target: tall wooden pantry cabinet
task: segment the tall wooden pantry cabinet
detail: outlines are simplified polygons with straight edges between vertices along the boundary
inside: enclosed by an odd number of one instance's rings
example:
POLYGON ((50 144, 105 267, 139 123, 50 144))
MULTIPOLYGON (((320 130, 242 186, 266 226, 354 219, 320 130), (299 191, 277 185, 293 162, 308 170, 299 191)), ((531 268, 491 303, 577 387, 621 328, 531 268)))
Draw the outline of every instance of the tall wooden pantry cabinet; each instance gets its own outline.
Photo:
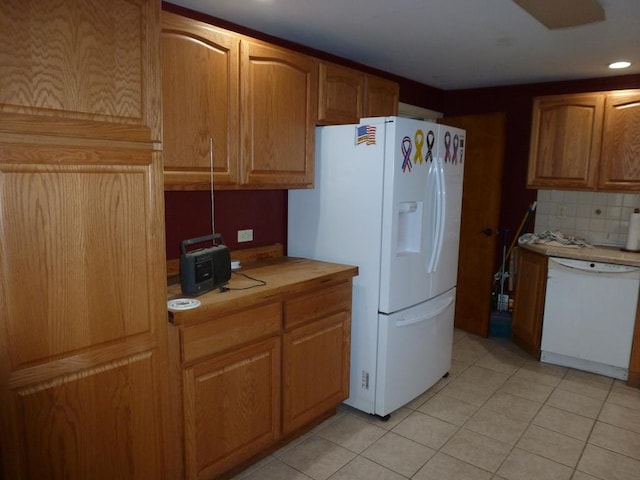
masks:
POLYGON ((164 450, 168 436, 165 383, 161 372, 166 371, 166 333, 164 231, 159 72, 159 0, 61 0, 49 3, 38 0, 1 0, 0 5, 0 406, 0 450, 5 479, 149 479, 176 478, 164 450))

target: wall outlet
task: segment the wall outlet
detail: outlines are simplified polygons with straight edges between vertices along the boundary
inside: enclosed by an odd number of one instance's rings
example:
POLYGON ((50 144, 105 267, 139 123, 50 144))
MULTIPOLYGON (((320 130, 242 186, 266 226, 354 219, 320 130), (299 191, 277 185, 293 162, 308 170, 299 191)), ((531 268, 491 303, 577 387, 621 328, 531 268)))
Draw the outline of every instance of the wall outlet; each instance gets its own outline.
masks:
POLYGON ((567 212, 566 214, 567 206, 567 205, 562 204, 558 204, 556 210, 556 218, 562 219, 567 218, 567 212))
POLYGON ((245 242, 253 241, 253 229, 247 229, 243 230, 238 230, 237 235, 237 239, 238 243, 245 242))

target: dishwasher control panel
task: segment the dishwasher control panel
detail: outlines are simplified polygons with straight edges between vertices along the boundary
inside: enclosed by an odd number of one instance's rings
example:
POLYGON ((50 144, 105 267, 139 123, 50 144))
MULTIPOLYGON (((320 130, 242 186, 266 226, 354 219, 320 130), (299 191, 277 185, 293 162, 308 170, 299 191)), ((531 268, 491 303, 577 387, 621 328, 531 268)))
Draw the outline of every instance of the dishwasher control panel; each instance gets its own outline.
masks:
POLYGON ((640 271, 640 268, 632 266, 607 263, 563 258, 557 257, 550 257, 549 260, 566 267, 584 271, 588 271, 596 273, 627 273, 640 271))

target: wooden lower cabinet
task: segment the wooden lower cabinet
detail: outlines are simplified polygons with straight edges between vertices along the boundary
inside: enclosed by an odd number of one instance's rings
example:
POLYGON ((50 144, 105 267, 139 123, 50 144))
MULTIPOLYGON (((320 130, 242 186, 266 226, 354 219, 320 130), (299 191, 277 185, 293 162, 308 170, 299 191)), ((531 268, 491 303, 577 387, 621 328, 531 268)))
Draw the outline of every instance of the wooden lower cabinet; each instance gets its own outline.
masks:
POLYGON ((320 322, 295 329, 291 332, 285 334, 283 347, 284 355, 283 376, 285 380, 284 391, 283 430, 285 434, 296 430, 348 397, 348 382, 345 387, 345 381, 349 359, 348 340, 350 328, 350 323, 346 312, 327 318, 320 322))
POLYGON ((224 355, 198 363, 184 371, 183 378, 186 457, 186 479, 212 478, 260 452, 280 437, 280 337, 271 337, 264 340, 224 355))
POLYGON ((272 300, 247 307, 235 300, 235 307, 223 308, 225 313, 191 324, 187 322, 172 327, 171 342, 173 370, 179 387, 173 389, 183 410, 182 421, 183 443, 177 448, 183 451, 185 478, 190 480, 224 478, 248 462, 298 435, 333 412, 338 404, 348 397, 352 281, 329 281, 329 286, 317 287, 267 296, 272 300))
POLYGON ((514 301, 514 309, 512 319, 512 330, 514 343, 522 348, 536 358, 540 358, 541 337, 547 278, 548 260, 547 256, 535 253, 519 247, 516 291, 514 301))

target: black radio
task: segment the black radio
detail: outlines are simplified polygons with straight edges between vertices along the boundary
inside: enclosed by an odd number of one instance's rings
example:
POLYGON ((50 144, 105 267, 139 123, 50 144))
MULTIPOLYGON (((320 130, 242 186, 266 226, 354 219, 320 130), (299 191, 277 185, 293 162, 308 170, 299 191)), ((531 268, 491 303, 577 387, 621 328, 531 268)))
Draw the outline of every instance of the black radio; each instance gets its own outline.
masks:
POLYGON ((231 275, 231 265, 230 252, 220 233, 206 236, 190 239, 181 242, 180 272, 181 289, 183 294, 196 296, 210 291, 227 283, 231 275), (213 246, 187 252, 187 247, 203 243, 212 240, 213 246))

